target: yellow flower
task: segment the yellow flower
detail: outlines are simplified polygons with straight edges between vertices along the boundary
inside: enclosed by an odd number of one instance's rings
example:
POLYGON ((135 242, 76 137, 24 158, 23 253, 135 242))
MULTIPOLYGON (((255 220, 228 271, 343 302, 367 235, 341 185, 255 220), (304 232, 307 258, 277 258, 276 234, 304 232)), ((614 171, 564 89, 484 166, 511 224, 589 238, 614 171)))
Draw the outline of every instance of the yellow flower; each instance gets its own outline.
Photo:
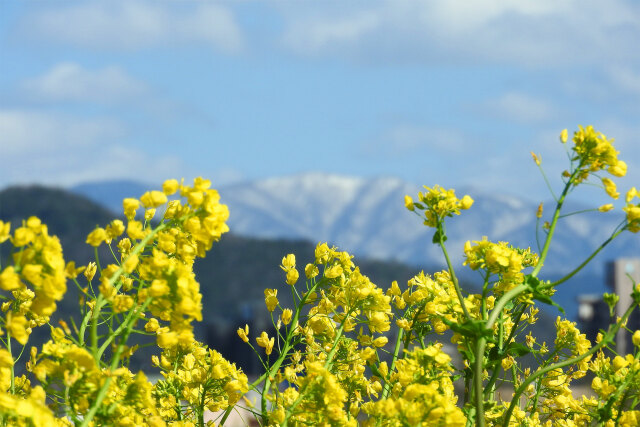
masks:
POLYGON ((164 331, 157 334, 157 344, 160 348, 165 349, 175 347, 178 343, 178 335, 176 332, 168 331, 164 331))
POLYGON ((388 338, 384 336, 380 336, 382 337, 375 338, 372 343, 374 347, 384 347, 388 342, 388 338))
POLYGON ((632 341, 634 345, 640 347, 640 330, 636 330, 633 335, 632 337, 632 341))
POLYGON ((269 312, 273 312, 275 308, 278 304, 277 293, 277 289, 265 289, 264 291, 265 299, 265 303, 269 312))
POLYGON ((126 260, 123 262, 122 266, 125 272, 129 274, 133 272, 138 265, 139 261, 139 258, 137 254, 133 254, 133 255, 128 256, 126 260))
POLYGON ((405 207, 409 210, 414 212, 415 208, 413 200, 409 195, 405 195, 404 198, 405 207))
POLYGON ((608 172, 617 177, 622 177, 626 175, 627 171, 627 165, 624 161, 618 160, 617 163, 616 163, 608 168, 608 172))
POLYGON ((155 208, 166 203, 168 199, 167 198, 166 194, 160 191, 150 191, 145 193, 140 197, 140 201, 144 206, 146 208, 155 208))
POLYGON ((286 274, 286 283, 293 286, 297 281, 299 277, 299 275, 298 271, 295 268, 289 269, 286 274))
POLYGON ((269 338, 267 333, 263 331, 260 336, 261 337, 256 338, 256 341, 259 346, 265 348, 266 355, 270 355, 273 349, 274 343, 274 339, 273 337, 269 338))
POLYGON ((10 229, 11 225, 10 222, 4 222, 0 220, 0 243, 4 242, 10 238, 10 229))
POLYGON ((637 197, 638 193, 635 187, 632 187, 626 194, 626 203, 630 203, 633 198, 637 197))
POLYGON ((128 220, 132 220, 135 216, 136 212, 140 205, 140 201, 134 198, 125 198, 123 201, 123 209, 125 216, 128 220))
POLYGON ((470 196, 466 195, 460 200, 460 209, 466 210, 470 208, 474 202, 474 201, 470 196))
POLYGON ((159 323, 157 319, 155 318, 151 318, 145 325, 145 331, 150 332, 156 332, 159 328, 159 323))
POLYGON ((0 349, 0 368, 10 368, 14 365, 14 361, 12 355, 5 349, 0 349))
POLYGON ((132 239, 143 239, 148 234, 148 230, 143 230, 143 225, 140 221, 130 220, 127 226, 127 232, 128 236, 132 239))
POLYGON ((94 230, 87 236, 86 243, 94 247, 100 246, 108 237, 106 232, 104 228, 99 227, 94 230))
POLYGON ((249 326, 246 324, 244 329, 240 328, 238 328, 237 333, 240 338, 246 343, 250 342, 249 341, 248 335, 249 331, 249 326))
POLYGON ((87 266, 84 271, 84 274, 86 278, 89 282, 91 282, 97 270, 97 266, 95 262, 90 262, 87 266))
POLYGON ((20 288, 21 284, 19 276, 15 271, 14 266, 9 266, 4 269, 0 275, 0 289, 7 291, 12 291, 20 288))
POLYGON ((164 182, 162 187, 165 195, 171 195, 175 193, 178 189, 179 188, 179 184, 177 180, 175 179, 169 179, 164 182))
POLYGON ((311 279, 319 274, 319 270, 317 266, 314 264, 308 263, 305 267, 305 275, 307 279, 311 279))
POLYGON ((295 255, 293 254, 289 254, 282 258, 282 266, 281 268, 286 271, 287 270, 293 268, 295 268, 296 262, 295 255))
POLYGON ((611 179, 607 178, 602 178, 602 182, 604 186, 605 190, 608 195, 614 199, 618 199, 619 195, 615 184, 611 179))
POLYGON ((28 340, 31 330, 28 326, 29 322, 23 315, 15 316, 8 312, 5 326, 13 338, 21 344, 25 345, 28 340))
POLYGON ((560 136, 560 140, 562 143, 566 143, 568 139, 568 131, 567 129, 563 129, 561 132, 560 136))
POLYGON ((292 311, 291 309, 287 308, 288 309, 284 309, 281 316, 282 322, 284 325, 288 325, 291 321, 293 312, 292 311))
POLYGON ((24 246, 30 243, 35 237, 35 233, 30 229, 26 227, 20 227, 15 230, 13 238, 11 239, 12 243, 15 247, 19 247, 24 246))

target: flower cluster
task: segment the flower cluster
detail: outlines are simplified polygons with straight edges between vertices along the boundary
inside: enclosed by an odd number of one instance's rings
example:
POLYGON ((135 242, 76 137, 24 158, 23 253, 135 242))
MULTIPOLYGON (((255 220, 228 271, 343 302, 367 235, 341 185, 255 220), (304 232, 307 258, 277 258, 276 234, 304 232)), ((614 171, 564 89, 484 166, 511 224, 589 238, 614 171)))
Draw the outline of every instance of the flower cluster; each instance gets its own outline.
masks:
MULTIPOLYGON (((574 133, 572 140, 574 144, 572 148, 576 155, 575 160, 579 161, 579 168, 580 172, 577 177, 575 183, 577 185, 588 177, 589 174, 605 169, 614 176, 619 177, 625 176, 627 171, 627 166, 625 162, 618 159, 618 152, 613 145, 614 139, 609 139, 600 132, 595 131, 594 126, 579 126, 579 130, 574 133)), ((565 129, 561 135, 561 142, 566 143, 568 134, 565 129)))
POLYGON ((443 352, 440 345, 432 345, 422 349, 417 349, 405 352, 405 357, 397 362, 397 370, 390 377, 389 385, 391 389, 390 397, 365 404, 362 409, 372 417, 366 425, 405 426, 429 426, 433 425, 452 426, 462 426, 466 425, 466 419, 461 409, 456 406, 457 399, 451 379, 451 373, 450 356, 443 352))
POLYGON ((198 419, 203 418, 205 409, 214 412, 226 409, 236 404, 239 400, 248 390, 248 381, 246 375, 232 363, 223 358, 217 351, 210 349, 195 340, 186 351, 175 349, 165 349, 160 357, 154 356, 154 364, 160 367, 163 378, 156 383, 152 393, 157 405, 158 411, 164 420, 176 422, 180 420, 196 423, 198 419))
POLYGON ((66 283, 67 275, 75 275, 75 265, 70 263, 68 269, 65 264, 59 239, 48 234, 48 228, 36 217, 30 217, 10 235, 10 224, 0 222, 0 242, 9 239, 16 250, 13 254, 13 264, 3 269, 0 275, 0 290, 7 292, 6 301, 2 303, 2 310, 7 316, 3 319, 4 327, 15 340, 24 345, 27 341, 33 327, 47 323, 50 317, 56 311, 56 302, 63 298, 67 289, 66 283))
POLYGON ((506 242, 501 242, 495 243, 488 241, 485 236, 481 241, 474 241, 473 244, 469 241, 465 242, 464 250, 466 258, 464 264, 469 266, 473 270, 481 269, 492 275, 498 275, 499 279, 495 284, 493 289, 496 296, 504 293, 523 282, 524 278, 523 269, 534 266, 538 263, 539 259, 538 255, 532 252, 530 248, 524 249, 517 248, 512 246, 506 242))
POLYGON ((417 209, 424 211, 424 225, 431 227, 436 227, 445 217, 449 217, 460 214, 460 210, 465 210, 470 208, 474 201, 470 196, 466 195, 461 199, 457 198, 453 189, 446 190, 437 185, 431 188, 425 186, 426 192, 419 192, 418 197, 418 202, 414 202, 410 196, 405 196, 405 207, 413 212, 417 209))
POLYGON ((640 202, 635 204, 631 202, 635 199, 639 197, 639 194, 634 186, 626 193, 626 206, 622 209, 626 214, 627 227, 630 232, 637 233, 640 229, 640 202))

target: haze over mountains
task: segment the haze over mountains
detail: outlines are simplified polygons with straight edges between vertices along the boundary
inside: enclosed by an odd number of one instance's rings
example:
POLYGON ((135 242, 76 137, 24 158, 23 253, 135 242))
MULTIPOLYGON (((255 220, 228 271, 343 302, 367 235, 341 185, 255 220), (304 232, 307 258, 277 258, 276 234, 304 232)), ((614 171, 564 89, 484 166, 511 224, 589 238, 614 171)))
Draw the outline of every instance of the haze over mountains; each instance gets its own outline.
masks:
MULTIPOLYGON (((352 253, 369 258, 400 261, 412 265, 444 265, 438 248, 431 244, 432 230, 422 225, 422 220, 404 208, 403 198, 406 193, 415 197, 422 187, 393 178, 360 178, 317 173, 308 174, 273 178, 218 187, 223 203, 228 204, 231 214, 229 225, 233 233, 251 237, 301 239, 313 242, 326 241, 352 253)), ((447 221, 448 249, 454 263, 459 266, 464 260, 462 249, 466 240, 480 240, 484 235, 493 241, 508 241, 516 246, 537 249, 535 228, 537 203, 515 197, 484 193, 477 190, 460 188, 455 193, 460 196, 468 193, 476 200, 472 208, 447 221)), ((542 275, 543 280, 561 277, 583 261, 605 240, 623 219, 623 215, 616 211, 607 213, 591 212, 562 218, 542 275)), ((605 293, 605 262, 618 257, 640 255, 640 241, 637 235, 626 233, 602 251, 590 266, 558 289, 557 297, 571 318, 576 316, 575 296, 579 293, 605 293)), ((108 181, 82 184, 70 189, 105 206, 115 212, 120 212, 122 197, 137 197, 154 186, 124 181, 108 181)), ((573 204, 569 201, 563 212, 568 213, 596 207, 573 204)), ((478 278, 474 272, 460 268, 461 274, 470 279, 478 278)), ((545 203, 545 218, 552 213, 554 203, 545 203)), ((545 233, 540 231, 541 245, 545 233)))

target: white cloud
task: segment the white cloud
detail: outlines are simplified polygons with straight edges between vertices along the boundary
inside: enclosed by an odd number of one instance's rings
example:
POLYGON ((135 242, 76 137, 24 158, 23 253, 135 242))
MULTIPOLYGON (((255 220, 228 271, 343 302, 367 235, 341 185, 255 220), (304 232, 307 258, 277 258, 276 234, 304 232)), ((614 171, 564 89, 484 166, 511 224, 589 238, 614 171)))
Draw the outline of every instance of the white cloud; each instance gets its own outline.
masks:
POLYGON ((569 0, 560 2, 553 0, 474 0, 455 2, 449 0, 415 1, 382 0, 359 3, 360 8, 345 10, 339 7, 327 8, 325 2, 316 3, 314 9, 305 2, 303 7, 289 7, 288 2, 281 9, 288 25, 284 37, 284 43, 300 55, 338 55, 367 62, 386 62, 390 61, 440 63, 502 63, 541 67, 604 63, 608 61, 640 61, 640 52, 636 48, 636 42, 640 34, 640 6, 627 0, 615 0, 605 3, 595 0, 569 0))
POLYGON ((23 110, 0 110, 0 133, 3 139, 3 154, 7 156, 30 155, 40 155, 45 156, 58 151, 68 151, 97 144, 104 141, 122 136, 124 132, 124 128, 119 122, 106 118, 83 119, 57 114, 52 114, 35 111, 23 110))
POLYGON ((117 121, 101 118, 84 119, 65 115, 23 110, 0 110, 0 133, 3 138, 2 168, 0 168, 0 187, 20 183, 40 183, 65 186, 92 180, 110 179, 114 177, 134 179, 146 182, 161 182, 169 176, 178 177, 184 174, 182 162, 174 157, 150 154, 126 145, 127 130, 117 121))
POLYGON ((87 101, 107 104, 129 100, 135 97, 147 95, 148 89, 145 83, 137 80, 129 75, 122 68, 115 66, 109 66, 101 69, 91 70, 86 69, 75 63, 65 62, 56 65, 43 75, 26 80, 22 83, 22 87, 28 96, 49 101, 87 101))
POLYGON ((509 92, 496 99, 490 100, 482 106, 482 111, 494 116, 523 123, 535 123, 545 121, 554 117, 554 107, 547 102, 541 99, 526 94, 514 92, 509 92))
POLYGON ((231 11, 221 5, 208 2, 185 2, 173 1, 157 2, 137 0, 123 0, 111 1, 101 0, 88 2, 76 2, 67 7, 59 5, 27 15, 20 23, 19 28, 21 36, 49 42, 57 42, 90 48, 136 50, 148 47, 187 43, 203 43, 225 52, 236 52, 242 49, 244 43, 242 34, 231 11))

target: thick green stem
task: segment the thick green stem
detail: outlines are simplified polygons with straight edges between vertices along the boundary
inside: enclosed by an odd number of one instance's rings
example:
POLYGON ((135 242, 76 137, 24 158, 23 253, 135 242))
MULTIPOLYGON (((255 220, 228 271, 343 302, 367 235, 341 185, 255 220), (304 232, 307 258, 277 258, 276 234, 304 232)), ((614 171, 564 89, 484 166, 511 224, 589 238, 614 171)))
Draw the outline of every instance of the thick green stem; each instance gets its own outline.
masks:
POLYGON ((477 417, 476 420, 476 426, 481 427, 485 427, 484 410, 484 399, 483 382, 484 360, 484 353, 486 345, 486 337, 480 337, 477 342, 476 351, 476 357, 474 369, 474 385, 475 405, 477 417))

